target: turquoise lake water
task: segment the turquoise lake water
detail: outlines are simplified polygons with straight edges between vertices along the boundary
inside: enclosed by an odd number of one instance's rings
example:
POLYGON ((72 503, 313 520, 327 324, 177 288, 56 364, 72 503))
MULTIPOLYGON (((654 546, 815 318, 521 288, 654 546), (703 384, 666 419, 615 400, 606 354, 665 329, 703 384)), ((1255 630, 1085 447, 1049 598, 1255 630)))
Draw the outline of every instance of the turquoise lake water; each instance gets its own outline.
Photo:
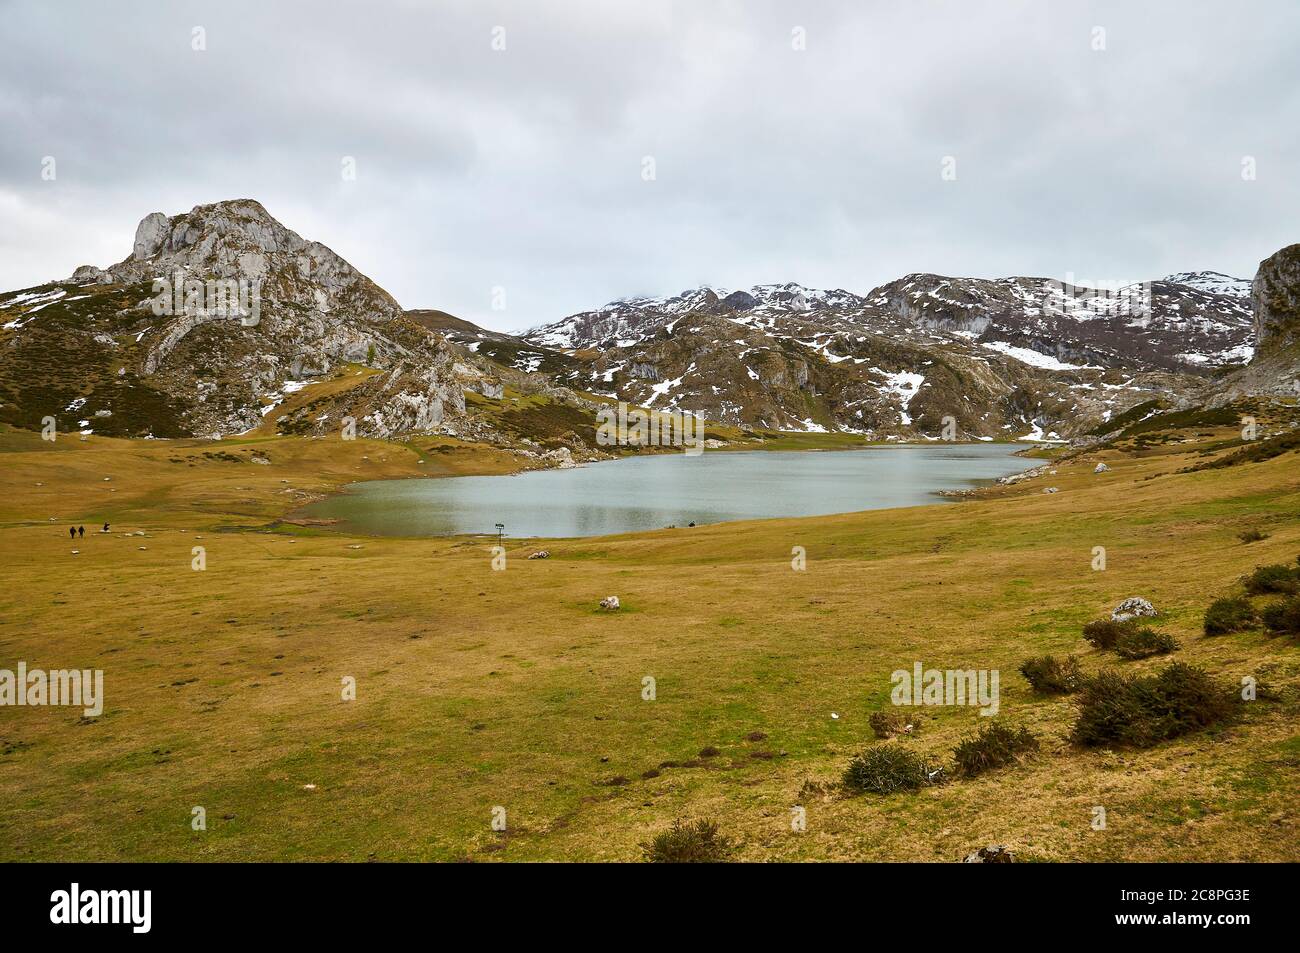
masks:
POLYGON ((567 470, 534 471, 515 475, 360 482, 301 511, 304 516, 339 520, 342 529, 369 535, 434 536, 461 534, 495 534, 495 523, 504 523, 507 537, 569 537, 602 535, 734 520, 817 515, 945 502, 935 491, 973 487, 1029 468, 1039 462, 1013 455, 1023 444, 885 446, 853 451, 797 452, 707 452, 694 457, 675 453, 609 461, 567 470))

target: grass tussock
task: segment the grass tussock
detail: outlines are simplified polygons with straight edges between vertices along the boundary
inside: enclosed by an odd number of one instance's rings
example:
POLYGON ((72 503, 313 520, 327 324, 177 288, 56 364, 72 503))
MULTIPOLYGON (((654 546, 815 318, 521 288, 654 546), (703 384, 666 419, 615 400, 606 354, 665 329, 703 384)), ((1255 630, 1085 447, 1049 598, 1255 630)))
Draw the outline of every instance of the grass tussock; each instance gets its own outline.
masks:
POLYGON ((1079 713, 1071 735, 1074 742, 1087 747, 1111 745, 1143 748, 1226 721, 1234 714, 1235 697, 1230 689, 1217 683, 1202 669, 1175 662, 1153 676, 1128 675, 1113 671, 1104 671, 1088 681, 1078 697, 1079 713))
POLYGON ((1113 648, 1116 654, 1125 659, 1140 659, 1173 652, 1180 648, 1179 644, 1170 634, 1148 627, 1143 627, 1120 637, 1113 648))
POLYGON ((1072 694, 1082 687, 1083 678, 1077 658, 1071 655, 1062 660, 1050 655, 1026 659, 1021 665, 1019 670, 1034 691, 1040 694, 1072 694))
POLYGON ((902 734, 913 732, 918 721, 912 714, 896 709, 873 712, 869 718, 869 724, 877 738, 886 739, 902 734))
POLYGON ((843 787, 855 793, 889 794, 901 791, 915 791, 941 780, 942 771, 932 767, 917 754, 900 743, 871 746, 851 760, 842 778, 843 787))
POLYGON ((986 771, 1015 763, 1025 756, 1039 750, 1039 740, 1026 727, 1014 729, 998 721, 983 721, 975 736, 964 740, 954 749, 955 772, 962 777, 973 777, 986 771))
POLYGON ((644 859, 652 863, 718 863, 726 861, 734 846, 729 838, 721 834, 716 822, 704 820, 686 822, 679 819, 675 821, 669 829, 657 835, 649 842, 642 844, 644 859))
POLYGON ((1258 622, 1258 615, 1250 601, 1243 597, 1224 597, 1215 600, 1206 610, 1204 620, 1204 633, 1208 636, 1212 636, 1242 631, 1250 628, 1258 622))

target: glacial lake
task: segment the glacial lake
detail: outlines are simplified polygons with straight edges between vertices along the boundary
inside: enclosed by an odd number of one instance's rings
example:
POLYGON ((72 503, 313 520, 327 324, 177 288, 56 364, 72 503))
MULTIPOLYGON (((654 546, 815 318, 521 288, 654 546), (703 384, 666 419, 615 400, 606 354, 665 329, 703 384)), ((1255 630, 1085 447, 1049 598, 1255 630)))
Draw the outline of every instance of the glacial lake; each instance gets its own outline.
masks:
POLYGON ((708 451, 693 457, 675 453, 607 461, 567 470, 540 470, 513 475, 371 481, 348 485, 344 491, 298 510, 300 516, 338 521, 339 528, 364 535, 425 536, 496 533, 494 524, 503 523, 507 537, 563 537, 594 536, 735 520, 819 515, 947 502, 935 491, 969 488, 1027 469, 1041 462, 1012 455, 1027 444, 963 444, 951 445, 888 446, 849 451, 753 452, 708 451))

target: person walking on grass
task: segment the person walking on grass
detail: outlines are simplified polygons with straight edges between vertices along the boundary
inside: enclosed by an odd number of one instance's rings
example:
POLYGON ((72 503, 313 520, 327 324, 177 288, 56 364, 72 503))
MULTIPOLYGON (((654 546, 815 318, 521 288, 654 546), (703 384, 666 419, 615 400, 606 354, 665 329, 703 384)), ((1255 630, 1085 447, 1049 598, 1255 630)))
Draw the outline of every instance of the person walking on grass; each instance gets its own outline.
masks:
POLYGON ((79 538, 84 538, 84 525, 79 525, 77 529, 77 533, 79 538))
POLYGON ((76 528, 70 526, 69 529, 70 538, 75 539, 76 537, 76 528))

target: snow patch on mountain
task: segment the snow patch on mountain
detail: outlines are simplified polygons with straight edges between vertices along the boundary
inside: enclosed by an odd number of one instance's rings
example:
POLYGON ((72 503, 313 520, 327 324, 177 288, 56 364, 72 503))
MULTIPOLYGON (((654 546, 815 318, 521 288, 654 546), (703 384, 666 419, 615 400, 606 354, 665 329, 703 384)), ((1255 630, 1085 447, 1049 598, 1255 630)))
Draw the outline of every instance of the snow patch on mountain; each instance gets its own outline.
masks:
POLYGON ((988 342, 981 345, 987 349, 996 351, 1028 365, 1049 370, 1078 370, 1085 366, 1066 363, 1056 358, 1028 348, 1015 346, 1005 342, 988 342))
POLYGON ((1160 280, 1168 283, 1184 285, 1205 292, 1236 297, 1248 300, 1251 294, 1252 282, 1248 279, 1237 278, 1213 271, 1175 273, 1160 280))

